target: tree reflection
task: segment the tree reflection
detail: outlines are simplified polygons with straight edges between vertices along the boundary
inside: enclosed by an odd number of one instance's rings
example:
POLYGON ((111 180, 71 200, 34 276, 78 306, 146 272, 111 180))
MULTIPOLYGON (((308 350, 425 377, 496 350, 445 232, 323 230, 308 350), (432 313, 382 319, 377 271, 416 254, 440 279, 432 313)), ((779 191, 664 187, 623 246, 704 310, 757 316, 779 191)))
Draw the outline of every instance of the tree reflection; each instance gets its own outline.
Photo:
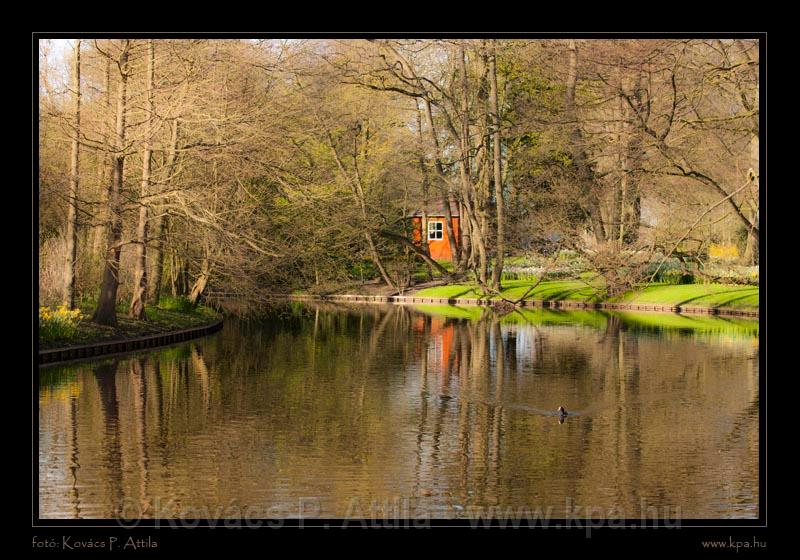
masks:
POLYGON ((454 517, 470 507, 554 506, 553 515, 563 512, 565 498, 638 516, 641 500, 681 507, 684 516, 708 517, 752 514, 758 504, 758 350, 750 338, 663 337, 637 328, 619 317, 595 314, 567 315, 537 310, 500 316, 488 310, 471 320, 426 313, 405 306, 346 306, 322 304, 240 321, 231 318, 219 335, 156 352, 71 366, 64 377, 43 372, 40 378, 40 508, 43 516, 109 517, 132 507, 143 517, 180 515, 188 507, 250 506, 252 516, 291 515, 299 496, 320 496, 323 515, 343 516, 356 498, 363 504, 394 496, 409 497, 435 517, 454 517), (564 419, 554 413, 559 404, 574 414, 564 419), (720 480, 734 480, 720 495, 720 480))

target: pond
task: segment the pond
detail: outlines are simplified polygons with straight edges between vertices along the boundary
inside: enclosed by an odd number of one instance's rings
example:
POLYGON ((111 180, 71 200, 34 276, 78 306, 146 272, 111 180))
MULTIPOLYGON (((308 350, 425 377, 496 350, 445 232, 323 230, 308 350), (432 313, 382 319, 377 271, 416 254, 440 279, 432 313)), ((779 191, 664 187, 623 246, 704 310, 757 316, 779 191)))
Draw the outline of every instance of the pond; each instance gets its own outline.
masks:
POLYGON ((325 303, 281 306, 256 319, 226 319, 224 330, 212 336, 165 349, 39 369, 39 514, 41 518, 398 518, 512 517, 537 511, 549 517, 637 518, 654 515, 690 519, 758 517, 759 509, 759 326, 757 321, 662 314, 621 314, 528 310, 500 316, 486 309, 448 306, 337 305, 325 303), (571 414, 563 418, 552 414, 560 405, 571 414))

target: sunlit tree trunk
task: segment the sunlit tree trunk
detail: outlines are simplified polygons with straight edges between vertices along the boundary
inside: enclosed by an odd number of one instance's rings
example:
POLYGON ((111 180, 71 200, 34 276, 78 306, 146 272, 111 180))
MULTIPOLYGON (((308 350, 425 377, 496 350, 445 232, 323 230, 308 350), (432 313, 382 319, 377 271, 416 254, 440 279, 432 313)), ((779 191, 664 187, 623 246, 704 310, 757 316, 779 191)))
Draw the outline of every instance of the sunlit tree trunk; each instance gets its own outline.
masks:
POLYGON ((130 45, 130 40, 123 40, 122 49, 118 62, 120 73, 116 121, 116 148, 113 158, 113 172, 108 204, 110 217, 110 223, 103 275, 98 304, 93 316, 93 321, 99 324, 115 326, 117 322, 116 309, 116 301, 119 282, 119 263, 121 247, 122 222, 121 211, 121 194, 123 179, 125 151, 128 65, 128 60, 130 45))
POLYGON ((81 40, 77 40, 75 46, 74 68, 72 86, 74 103, 69 196, 66 229, 66 240, 67 244, 64 280, 64 290, 63 303, 70 309, 75 308, 75 297, 77 249, 77 231, 78 227, 77 212, 79 182, 80 136, 80 111, 81 95, 80 60, 81 40))
MULTIPOLYGON (((483 205, 476 190, 471 178, 469 123, 468 83, 466 65, 466 54, 462 43, 459 47, 458 56, 461 78, 461 107, 460 158, 459 165, 462 187, 462 198, 467 216, 470 221, 471 229, 471 243, 476 247, 478 255, 478 266, 477 275, 481 284, 485 284, 487 280, 488 261, 484 233, 480 220, 483 205)), ((466 220, 462 214, 461 219, 462 223, 466 220)))
MULTIPOLYGON (((750 266, 758 265, 758 238, 754 233, 754 229, 758 230, 759 226, 758 207, 750 209, 749 218, 754 227, 747 228, 747 236, 745 250, 743 257, 744 263, 750 266)), ((751 189, 753 193, 752 198, 757 201, 759 184, 759 138, 757 134, 751 135, 750 154, 751 167, 749 172, 749 179, 751 183, 751 189)))
POLYGON ((497 221, 496 226, 496 260, 492 277, 493 289, 500 290, 502 274, 504 263, 505 239, 505 225, 503 191, 501 163, 501 138, 497 80, 496 59, 496 43, 494 40, 489 58, 489 69, 490 91, 489 103, 493 124, 493 132, 492 136, 493 152, 494 192, 495 196, 497 221))
MULTIPOLYGON (((107 236, 108 205, 109 179, 111 164, 109 153, 108 137, 104 128, 100 134, 102 149, 99 153, 97 174, 98 188, 101 199, 98 209, 96 224, 93 231, 92 250, 94 255, 102 255, 104 249, 103 245, 107 236)), ((107 114, 111 114, 111 93, 110 89, 111 79, 111 59, 106 57, 103 86, 103 103, 107 114)))
POLYGON ((205 292, 210 274, 210 267, 208 255, 208 250, 206 249, 205 255, 201 262, 200 271, 192 287, 188 298, 192 305, 197 305, 201 296, 205 292))
POLYGON ((131 317, 141 320, 146 320, 145 307, 145 299, 147 295, 147 268, 146 264, 148 223, 148 206, 146 199, 150 190, 150 184, 152 152, 152 138, 155 127, 155 117, 153 85, 155 56, 154 41, 149 39, 148 44, 147 79, 147 101, 148 123, 144 139, 142 176, 140 194, 136 247, 136 257, 134 277, 133 292, 129 312, 131 317))
MULTIPOLYGON (((753 233, 753 228, 749 228, 747 231, 747 235, 744 255, 742 259, 745 265, 752 266, 758 264, 758 241, 756 237, 753 233)), ((758 218, 758 211, 750 214, 750 219, 756 229, 759 227, 758 218)))
POLYGON ((621 59, 617 67, 619 92, 617 98, 617 162, 619 177, 616 190, 610 224, 610 231, 617 244, 618 249, 622 248, 624 240, 625 202, 627 186, 626 161, 626 139, 625 120, 624 87, 622 75, 622 64, 621 59))

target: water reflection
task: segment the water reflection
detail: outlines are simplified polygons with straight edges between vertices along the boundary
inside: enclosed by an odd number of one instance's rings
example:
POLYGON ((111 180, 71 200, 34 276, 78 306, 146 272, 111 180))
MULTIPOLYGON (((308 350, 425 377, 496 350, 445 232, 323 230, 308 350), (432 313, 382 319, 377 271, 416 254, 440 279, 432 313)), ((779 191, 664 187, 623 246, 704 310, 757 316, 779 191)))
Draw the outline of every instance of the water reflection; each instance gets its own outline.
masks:
POLYGON ((580 504, 609 516, 641 517, 643 503, 685 518, 754 517, 758 515, 758 323, 669 317, 667 328, 656 329, 653 316, 529 310, 502 317, 480 309, 386 306, 345 307, 328 304, 285 308, 259 320, 228 320, 221 334, 148 354, 40 369, 39 428, 39 514, 45 518, 162 517, 430 516, 450 518, 482 514, 511 515, 520 508, 540 509, 560 518, 580 504), (563 418, 555 412, 561 404, 570 414, 563 418))

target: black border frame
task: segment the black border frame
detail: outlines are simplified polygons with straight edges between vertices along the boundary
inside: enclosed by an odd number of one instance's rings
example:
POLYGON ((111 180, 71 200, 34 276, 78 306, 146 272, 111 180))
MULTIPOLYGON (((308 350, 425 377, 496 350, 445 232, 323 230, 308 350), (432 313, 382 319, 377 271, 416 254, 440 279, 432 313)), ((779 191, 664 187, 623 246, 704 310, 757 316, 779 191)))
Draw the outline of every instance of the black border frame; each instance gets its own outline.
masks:
MULTIPOLYGON (((701 540, 767 541, 768 516, 767 453, 768 449, 767 318, 767 103, 767 32, 487 32, 392 32, 32 32, 32 39, 32 328, 32 476, 31 529, 35 539, 55 538, 60 542, 62 534, 108 534, 111 529, 119 543, 131 536, 135 538, 152 538, 177 545, 182 552, 190 548, 207 551, 243 544, 259 547, 264 538, 272 538, 279 533, 296 533, 289 531, 262 533, 265 528, 275 528, 275 520, 263 520, 258 531, 224 530, 232 520, 186 520, 195 530, 187 528, 175 530, 167 520, 143 520, 130 528, 113 519, 81 520, 55 520, 38 518, 38 507, 38 314, 38 196, 38 43, 40 39, 86 38, 91 39, 126 37, 135 38, 290 39, 415 38, 421 39, 454 38, 543 39, 547 38, 614 39, 746 38, 759 40, 760 72, 760 212, 761 232, 759 242, 760 266, 760 283, 765 289, 760 291, 759 370, 759 518, 746 520, 682 519, 678 528, 652 527, 636 527, 637 519, 625 519, 625 527, 607 526, 592 529, 593 536, 589 538, 582 520, 550 519, 548 527, 505 527, 504 535, 525 534, 525 529, 536 529, 537 541, 546 536, 547 544, 585 547, 590 544, 615 547, 634 545, 658 546, 661 551, 703 551, 701 540)), ((282 519, 281 528, 333 529, 342 527, 345 521, 347 528, 370 528, 372 520, 282 519)), ((428 528, 476 528, 473 520, 427 520, 428 528)), ((396 520, 379 524, 386 527, 415 528, 413 520, 396 520)), ((501 529, 502 522, 493 519, 489 529, 501 529)), ((163 548, 148 546, 146 551, 164 552, 163 548)), ((736 552, 751 552, 739 547, 736 552)))

